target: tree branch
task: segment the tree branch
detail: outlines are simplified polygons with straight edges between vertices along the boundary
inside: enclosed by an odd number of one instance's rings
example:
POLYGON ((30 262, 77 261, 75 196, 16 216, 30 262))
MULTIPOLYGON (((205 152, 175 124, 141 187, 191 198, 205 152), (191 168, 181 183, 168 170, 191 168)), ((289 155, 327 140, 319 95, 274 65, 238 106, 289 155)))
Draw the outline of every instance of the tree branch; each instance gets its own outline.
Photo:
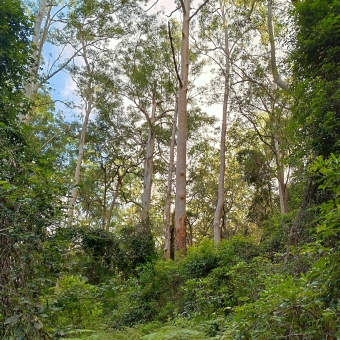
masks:
POLYGON ((167 113, 172 112, 175 110, 173 109, 168 109, 164 111, 162 113, 156 117, 156 121, 157 121, 165 116, 166 116, 167 113))
POLYGON ((168 20, 168 31, 171 47, 173 60, 175 68, 177 78, 179 82, 181 88, 182 86, 183 88, 183 84, 179 74, 176 60, 175 55, 174 47, 173 45, 173 41, 171 33, 170 23, 168 20))
POLYGON ((282 89, 287 92, 289 92, 289 88, 288 84, 283 81, 280 76, 277 69, 276 58, 276 57, 273 28, 272 23, 272 0, 268 0, 267 4, 268 10, 267 20, 270 45, 271 49, 271 63, 272 73, 274 80, 275 83, 282 89))
POLYGON ((179 9, 182 7, 180 6, 178 7, 174 10, 168 15, 165 15, 170 18, 172 15, 174 13, 179 9))
POLYGON ((201 5, 200 5, 196 11, 190 16, 189 21, 205 6, 209 1, 210 0, 205 0, 205 2, 201 5))
POLYGON ((146 10, 144 12, 146 13, 147 12, 155 6, 159 1, 160 0, 156 0, 154 4, 150 5, 152 6, 150 7, 146 10))

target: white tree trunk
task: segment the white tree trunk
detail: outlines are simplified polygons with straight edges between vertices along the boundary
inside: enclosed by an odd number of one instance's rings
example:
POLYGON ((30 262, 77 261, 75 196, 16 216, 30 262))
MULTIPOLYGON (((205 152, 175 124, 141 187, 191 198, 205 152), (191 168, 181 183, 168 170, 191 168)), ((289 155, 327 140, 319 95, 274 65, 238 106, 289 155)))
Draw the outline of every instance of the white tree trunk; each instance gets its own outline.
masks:
POLYGON ((274 136, 274 143, 275 155, 276 165, 278 169, 277 172, 277 177, 279 190, 280 206, 280 210, 282 214, 284 214, 288 213, 288 196, 287 187, 285 182, 284 167, 281 161, 281 152, 278 139, 277 136, 274 136))
POLYGON ((75 205, 78 192, 78 188, 80 181, 80 174, 82 161, 84 153, 84 148, 86 133, 88 125, 89 117, 92 110, 92 91, 90 91, 86 109, 85 116, 82 128, 81 136, 79 146, 79 150, 77 164, 75 172, 74 183, 70 202, 69 206, 68 219, 68 225, 72 225, 74 213, 74 207, 75 205))
POLYGON ((215 245, 219 244, 221 237, 221 230, 220 225, 221 217, 225 199, 224 190, 225 168, 225 155, 226 147, 225 149, 226 137, 226 130, 228 111, 229 89, 230 65, 229 37, 228 32, 228 27, 226 17, 226 10, 221 0, 220 1, 220 8, 222 15, 224 32, 225 44, 224 49, 226 66, 225 67, 224 94, 221 135, 220 152, 220 168, 218 188, 218 201, 214 217, 214 241, 215 245))
POLYGON ((277 68, 276 57, 276 52, 275 45, 273 28, 272 23, 272 0, 267 0, 267 8, 268 12, 267 15, 267 19, 269 38, 271 51, 271 66, 273 78, 275 83, 282 89, 288 92, 289 88, 288 84, 283 81, 280 76, 277 68))
POLYGON ((146 153, 144 167, 143 185, 142 206, 142 223, 148 223, 150 215, 151 193, 152 189, 153 173, 154 159, 154 155, 155 137, 154 126, 156 119, 156 105, 157 107, 156 98, 156 94, 154 90, 152 101, 152 110, 150 119, 149 124, 149 131, 148 138, 146 146, 146 153))
MULTIPOLYGON (((33 43, 36 48, 36 50, 33 55, 33 64, 30 70, 32 74, 30 81, 25 85, 25 91, 26 97, 31 98, 33 92, 34 86, 36 83, 39 67, 41 57, 42 47, 44 40, 42 42, 41 35, 41 29, 46 10, 47 2, 46 0, 40 0, 39 8, 37 15, 35 19, 34 28, 33 43)), ((49 13, 50 13, 51 8, 50 6, 49 13)))
POLYGON ((181 56, 181 70, 178 95, 178 126, 177 149, 176 176, 176 188, 175 211, 175 250, 183 254, 183 256, 186 252, 186 154, 187 132, 187 90, 189 67, 189 34, 190 12, 190 0, 183 0, 181 3, 183 14, 182 33, 181 56))
POLYGON ((81 135, 79 145, 79 150, 77 164, 75 172, 74 183, 70 202, 69 206, 68 217, 68 224, 72 226, 74 214, 74 208, 78 192, 78 188, 80 181, 80 174, 82 161, 84 153, 84 147, 87 128, 88 126, 89 118, 93 108, 93 95, 94 91, 92 81, 92 70, 88 61, 86 47, 85 43, 80 33, 79 34, 80 39, 83 47, 83 58, 85 63, 86 69, 90 78, 89 79, 87 85, 87 93, 84 122, 83 123, 81 135))
POLYGON ((173 118, 172 129, 172 133, 170 147, 170 154, 169 161, 168 176, 166 196, 165 222, 164 232, 165 238, 165 245, 164 250, 166 259, 171 259, 171 233, 170 229, 171 221, 171 193, 173 177, 174 153, 176 135, 177 123, 178 102, 178 98, 176 98, 176 104, 174 113, 173 118))
MULTIPOLYGON (((277 69, 275 44, 273 28, 272 21, 272 0, 267 0, 267 21, 269 37, 270 45, 270 56, 272 73, 274 81, 279 87, 285 91, 289 92, 289 87, 287 83, 282 80, 277 69)), ((280 210, 282 214, 286 214, 288 211, 288 198, 287 187, 285 182, 284 167, 281 161, 281 152, 278 137, 274 135, 273 139, 274 141, 275 158, 277 167, 277 177, 279 189, 280 205, 280 210)))

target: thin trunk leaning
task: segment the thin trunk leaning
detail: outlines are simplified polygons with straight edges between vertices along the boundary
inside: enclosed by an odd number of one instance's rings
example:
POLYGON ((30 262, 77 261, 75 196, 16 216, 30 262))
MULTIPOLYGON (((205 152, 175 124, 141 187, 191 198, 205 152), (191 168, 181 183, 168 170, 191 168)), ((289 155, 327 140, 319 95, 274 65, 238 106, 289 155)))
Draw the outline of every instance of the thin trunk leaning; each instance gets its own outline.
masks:
POLYGON ((225 153, 226 149, 225 145, 226 141, 226 130, 228 111, 229 89, 230 65, 230 59, 228 27, 226 17, 226 10, 221 0, 220 1, 220 9, 222 13, 222 17, 224 30, 225 45, 224 49, 226 66, 225 71, 224 94, 221 135, 220 152, 220 167, 218 189, 218 201, 215 212, 214 219, 214 241, 215 245, 219 244, 221 240, 221 230, 220 225, 222 212, 225 198, 224 191, 225 167, 225 153))
POLYGON ((92 108, 92 93, 90 93, 87 105, 86 104, 87 107, 83 124, 79 146, 79 150, 77 164, 75 172, 74 182, 74 186, 73 186, 71 198, 69 206, 68 217, 68 224, 72 226, 74 211, 74 207, 76 200, 78 192, 78 188, 80 180, 80 174, 82 161, 84 153, 84 147, 86 134, 89 118, 92 108))
POLYGON ((90 77, 87 84, 87 96, 85 111, 85 115, 83 124, 81 134, 79 145, 79 150, 77 164, 75 172, 74 183, 70 202, 69 206, 68 217, 68 224, 72 226, 74 214, 74 208, 78 192, 78 188, 80 180, 80 174, 82 161, 84 153, 84 147, 87 128, 88 126, 89 118, 93 108, 93 91, 92 76, 91 78, 92 71, 90 65, 88 61, 87 56, 86 46, 84 41, 80 34, 79 34, 83 48, 83 57, 87 71, 90 77))

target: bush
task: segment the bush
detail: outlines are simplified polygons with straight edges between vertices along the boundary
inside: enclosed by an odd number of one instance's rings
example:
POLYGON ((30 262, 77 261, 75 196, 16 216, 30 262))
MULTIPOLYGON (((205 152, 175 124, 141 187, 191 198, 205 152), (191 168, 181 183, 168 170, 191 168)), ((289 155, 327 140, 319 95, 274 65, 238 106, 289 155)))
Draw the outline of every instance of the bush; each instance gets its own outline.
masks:
POLYGON ((87 280, 78 276, 63 276, 59 281, 56 286, 50 289, 50 294, 43 298, 44 303, 46 306, 46 311, 50 314, 47 320, 48 328, 52 333, 59 334, 61 335, 71 330, 89 328, 93 327, 97 328, 100 323, 100 317, 103 311, 103 307, 102 302, 98 302, 99 293, 97 288, 87 283, 87 280))
POLYGON ((198 246, 189 248, 187 257, 179 259, 177 262, 160 260, 140 267, 137 273, 137 277, 129 279, 121 288, 122 293, 117 304, 117 310, 113 311, 112 323, 114 327, 129 326, 144 322, 157 321, 165 322, 178 316, 192 317, 197 316, 211 317, 213 315, 224 315, 230 312, 231 307, 247 301, 253 301, 257 295, 261 285, 257 282, 259 278, 256 273, 261 265, 264 269, 268 262, 253 259, 259 254, 259 248, 251 241, 241 238, 236 238, 229 241, 222 242, 219 247, 215 247, 212 241, 208 240, 203 242, 198 246))
POLYGON ((300 278, 295 278, 289 275, 280 274, 276 274, 268 277, 265 283, 265 289, 263 289, 258 300, 236 308, 232 330, 227 333, 230 339, 257 339, 261 340, 270 339, 307 339, 314 340, 338 338, 339 311, 337 307, 331 307, 326 305, 322 298, 322 285, 317 282, 311 282, 307 275, 300 278))

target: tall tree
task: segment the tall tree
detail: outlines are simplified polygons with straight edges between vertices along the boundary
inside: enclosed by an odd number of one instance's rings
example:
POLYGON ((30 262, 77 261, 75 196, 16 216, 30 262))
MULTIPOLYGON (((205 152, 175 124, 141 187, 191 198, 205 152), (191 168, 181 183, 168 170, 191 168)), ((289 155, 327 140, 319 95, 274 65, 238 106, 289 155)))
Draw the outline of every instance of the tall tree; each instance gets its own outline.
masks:
POLYGON ((81 165, 83 160, 85 139, 90 115, 95 106, 95 77, 96 73, 99 69, 100 60, 99 55, 103 55, 109 51, 109 42, 113 39, 118 39, 125 34, 123 27, 127 24, 124 20, 126 15, 124 11, 125 6, 139 7, 138 5, 128 2, 120 1, 116 3, 109 3, 102 9, 102 3, 95 1, 90 3, 81 0, 69 15, 70 20, 68 21, 61 39, 68 43, 71 43, 77 55, 81 57, 84 64, 83 73, 79 72, 79 68, 77 66, 70 68, 73 73, 78 79, 78 88, 85 105, 85 112, 79 144, 77 163, 75 172, 72 192, 69 204, 68 219, 68 224, 72 224, 74 211, 74 206, 76 202, 80 180, 81 165))
POLYGON ((177 121, 178 104, 178 100, 176 100, 176 104, 173 117, 172 128, 171 140, 170 145, 170 150, 168 172, 168 176, 166 192, 165 220, 164 232, 165 240, 165 244, 164 248, 165 252, 165 257, 168 259, 173 258, 172 242, 174 235, 173 231, 171 227, 171 195, 173 178, 174 156, 174 152, 176 139, 177 121))
POLYGON ((209 0, 207 0, 190 16, 191 5, 189 0, 180 0, 182 12, 182 32, 181 55, 181 63, 180 74, 177 73, 179 83, 178 94, 178 123, 177 146, 176 177, 176 188, 175 211, 175 246, 176 250, 184 255, 186 252, 186 163, 187 141, 187 95, 188 87, 189 65, 189 31, 190 21, 209 0))
POLYGON ((227 127, 228 105, 229 96, 230 88, 230 73, 231 69, 230 60, 229 35, 228 28, 227 13, 226 4, 224 4, 222 0, 219 1, 224 33, 224 46, 223 51, 225 55, 224 89, 223 101, 222 122, 221 134, 220 149, 220 167, 218 187, 218 200, 215 213, 214 220, 214 240, 215 244, 219 243, 221 239, 221 232, 220 223, 222 214, 222 210, 224 206, 225 200, 225 190, 224 186, 225 178, 225 164, 226 160, 225 156, 226 152, 226 133, 227 127))
POLYGON ((179 79, 178 102, 178 123, 177 146, 176 177, 176 188, 175 211, 175 247, 176 251, 181 251, 184 255, 186 252, 186 154, 187 132, 187 92, 189 69, 189 34, 190 12, 190 0, 181 0, 181 6, 183 14, 182 23, 182 34, 181 57, 181 66, 179 79))
MULTIPOLYGON (((38 80, 37 80, 41 57, 42 53, 42 49, 45 41, 49 23, 47 18, 43 36, 41 38, 41 33, 42 23, 45 16, 47 0, 40 0, 37 14, 36 15, 34 25, 34 33, 32 41, 35 47, 35 51, 33 57, 33 63, 30 69, 31 75, 30 80, 26 83, 25 88, 26 97, 30 98, 36 94, 37 88, 38 80)), ((52 6, 49 6, 48 17, 50 17, 51 10, 52 6)))
POLYGON ((154 17, 147 18, 142 27, 140 23, 136 29, 135 35, 130 38, 123 41, 117 46, 115 59, 116 63, 115 74, 112 75, 115 86, 117 92, 128 100, 131 104, 130 109, 138 111, 144 119, 143 128, 146 128, 147 134, 145 144, 145 158, 143 176, 143 188, 141 204, 142 210, 141 218, 142 224, 146 225, 149 224, 152 188, 154 173, 154 167, 155 145, 156 141, 162 139, 162 122, 165 122, 166 116, 174 111, 175 93, 175 75, 172 69, 172 59, 165 25, 158 22, 154 17))
POLYGON ((82 57, 85 64, 86 80, 86 84, 83 90, 83 97, 85 105, 85 112, 81 132, 79 144, 77 163, 75 171, 73 186, 71 197, 69 204, 68 219, 68 224, 72 225, 74 213, 74 206, 76 202, 78 191, 79 184, 80 180, 80 176, 81 166, 84 154, 84 149, 86 133, 89 121, 90 115, 94 107, 94 65, 90 61, 88 57, 88 53, 86 44, 81 31, 79 31, 79 39, 82 46, 82 57))

